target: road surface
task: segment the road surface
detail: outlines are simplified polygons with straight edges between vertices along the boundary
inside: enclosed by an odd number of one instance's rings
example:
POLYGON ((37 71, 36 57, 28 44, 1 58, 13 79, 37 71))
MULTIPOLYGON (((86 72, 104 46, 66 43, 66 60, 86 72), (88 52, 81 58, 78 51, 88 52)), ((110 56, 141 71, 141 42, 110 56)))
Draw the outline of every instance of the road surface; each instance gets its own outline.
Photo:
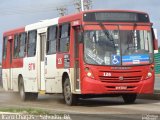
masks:
POLYGON ((155 80, 155 87, 154 85, 155 90, 160 90, 160 74, 158 75, 156 75, 155 80))
MULTIPOLYGON (((70 115, 72 120, 118 120, 160 120, 160 100, 151 100, 137 99, 136 103, 131 105, 127 105, 123 103, 123 101, 121 97, 109 98, 110 97, 103 98, 99 98, 80 100, 80 101, 77 106, 72 106, 72 107, 65 105, 63 99, 62 95, 40 95, 37 101, 32 101, 22 102, 20 99, 18 94, 16 93, 4 92, 1 87, 0 90, 0 108, 33 108, 45 110, 51 112, 49 113, 58 114, 68 114, 70 115)), ((159 90, 160 88, 158 87, 159 83, 158 83, 157 82, 156 86, 159 90)), ((159 77, 156 77, 156 81, 160 80, 159 77)))
POLYGON ((160 119, 160 101, 156 100, 151 100, 137 99, 136 103, 131 105, 128 105, 124 104, 122 98, 117 97, 115 98, 102 98, 90 99, 80 100, 80 103, 76 106, 72 106, 72 107, 65 105, 63 101, 63 97, 60 95, 40 95, 37 101, 31 101, 23 102, 19 99, 19 95, 15 93, 3 92, 1 90, 0 95, 0 108, 32 108, 41 109, 51 112, 49 113, 60 114, 71 114, 71 116, 72 120, 82 120, 80 119, 86 120, 90 119, 95 120, 102 119, 106 120, 106 118, 111 120, 115 120, 118 118, 119 120, 130 119, 137 120, 141 120, 143 116, 148 115, 154 115, 158 116, 158 120, 160 119))

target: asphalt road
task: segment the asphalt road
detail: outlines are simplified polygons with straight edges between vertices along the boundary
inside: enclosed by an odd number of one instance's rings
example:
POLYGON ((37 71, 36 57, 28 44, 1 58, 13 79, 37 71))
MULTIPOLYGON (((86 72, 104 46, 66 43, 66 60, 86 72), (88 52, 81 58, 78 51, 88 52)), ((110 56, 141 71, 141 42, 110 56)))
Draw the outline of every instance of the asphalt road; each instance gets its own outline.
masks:
POLYGON ((37 101, 31 101, 23 102, 19 99, 19 95, 15 93, 3 92, 1 90, 0 95, 0 108, 31 108, 42 109, 54 114, 70 114, 72 120, 91 120, 89 119, 96 120, 107 120, 105 119, 114 120, 129 120, 127 119, 136 120, 142 120, 143 116, 150 115, 152 118, 155 114, 158 118, 154 120, 160 120, 160 101, 156 100, 151 100, 137 99, 136 103, 131 105, 128 105, 124 104, 122 98, 117 97, 115 98, 99 98, 80 100, 79 104, 76 106, 72 106, 72 107, 65 105, 63 101, 63 97, 60 95, 40 95, 37 101))
MULTIPOLYGON (((103 98, 99 98, 80 100, 80 101, 77 106, 72 106, 72 107, 65 105, 63 99, 62 95, 40 95, 37 101, 29 101, 25 102, 21 101, 18 94, 16 93, 4 92, 1 87, 0 90, 0 108, 33 108, 45 110, 51 112, 49 113, 58 114, 69 114, 71 119, 72 120, 160 120, 160 100, 151 100, 137 99, 136 103, 134 104, 128 105, 123 103, 123 101, 121 97, 110 98, 110 97, 103 98)), ((159 83, 160 77, 156 77, 155 88, 160 89, 159 83)))

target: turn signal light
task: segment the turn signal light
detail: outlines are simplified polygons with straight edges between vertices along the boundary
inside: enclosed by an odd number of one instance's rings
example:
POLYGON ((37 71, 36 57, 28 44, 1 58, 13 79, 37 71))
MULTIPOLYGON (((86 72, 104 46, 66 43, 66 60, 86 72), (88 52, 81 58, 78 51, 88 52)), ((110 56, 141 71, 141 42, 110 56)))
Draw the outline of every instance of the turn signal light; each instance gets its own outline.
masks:
POLYGON ((154 65, 151 65, 150 70, 151 73, 154 69, 154 65))

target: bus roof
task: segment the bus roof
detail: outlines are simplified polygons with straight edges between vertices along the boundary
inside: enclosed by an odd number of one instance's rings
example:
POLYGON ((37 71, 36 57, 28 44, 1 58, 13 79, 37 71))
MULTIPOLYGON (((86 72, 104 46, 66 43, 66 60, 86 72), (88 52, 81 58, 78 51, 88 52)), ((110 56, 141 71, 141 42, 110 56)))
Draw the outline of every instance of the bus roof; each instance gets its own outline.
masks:
POLYGON ((69 15, 63 16, 59 18, 59 23, 62 23, 75 20, 78 19, 76 20, 81 19, 82 19, 82 15, 85 13, 96 12, 125 12, 138 13, 145 14, 149 15, 147 13, 139 11, 129 10, 86 10, 88 11, 84 11, 77 13, 69 15))
POLYGON ((26 30, 26 31, 31 30, 37 29, 40 28, 58 24, 58 22, 61 23, 72 21, 78 19, 76 20, 81 19, 82 19, 82 15, 85 13, 94 12, 129 12, 138 13, 145 14, 149 15, 147 13, 139 11, 129 10, 88 10, 86 11, 85 11, 73 14, 60 17, 59 17, 52 19, 43 20, 39 22, 27 25, 26 26, 14 29, 4 32, 3 36, 4 34, 4 36, 11 35, 17 32, 18 34, 18 32, 22 32, 26 30))
POLYGON ((15 33, 24 32, 25 28, 24 27, 20 27, 20 28, 13 29, 5 32, 4 31, 3 36, 7 36, 11 35, 15 33))
POLYGON ((8 36, 13 34, 22 32, 31 30, 35 30, 36 29, 45 27, 58 24, 58 19, 60 18, 56 18, 52 19, 42 20, 39 22, 27 25, 23 27, 18 28, 7 31, 3 33, 3 36, 8 36))
POLYGON ((53 25, 57 25, 58 23, 58 21, 59 17, 52 19, 42 20, 39 22, 27 25, 25 28, 26 31, 33 30, 46 27, 53 25))

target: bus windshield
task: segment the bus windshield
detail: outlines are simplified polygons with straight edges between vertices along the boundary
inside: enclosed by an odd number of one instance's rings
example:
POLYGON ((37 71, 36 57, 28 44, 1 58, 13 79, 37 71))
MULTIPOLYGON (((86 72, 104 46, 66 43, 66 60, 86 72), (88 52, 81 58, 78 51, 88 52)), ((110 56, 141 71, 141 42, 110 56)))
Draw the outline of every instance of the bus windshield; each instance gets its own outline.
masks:
POLYGON ((100 65, 112 65, 116 66, 127 65, 138 65, 149 64, 153 62, 153 49, 151 32, 146 30, 87 30, 85 31, 84 32, 84 54, 85 62, 89 64, 100 65))

